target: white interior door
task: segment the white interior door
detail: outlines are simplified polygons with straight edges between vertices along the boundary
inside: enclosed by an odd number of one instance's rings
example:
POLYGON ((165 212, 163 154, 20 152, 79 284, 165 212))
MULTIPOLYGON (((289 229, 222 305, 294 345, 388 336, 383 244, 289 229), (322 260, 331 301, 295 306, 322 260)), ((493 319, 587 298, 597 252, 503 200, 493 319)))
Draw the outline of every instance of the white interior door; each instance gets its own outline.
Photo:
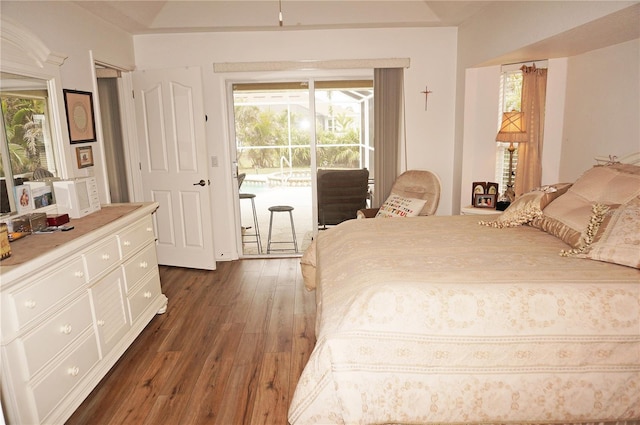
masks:
POLYGON ((160 205, 155 217, 158 240, 157 248, 159 264, 212 270, 216 267, 214 254, 210 204, 210 183, 208 174, 205 135, 205 117, 203 104, 201 70, 197 66, 188 68, 136 71, 133 76, 142 181, 145 201, 156 201, 160 205))

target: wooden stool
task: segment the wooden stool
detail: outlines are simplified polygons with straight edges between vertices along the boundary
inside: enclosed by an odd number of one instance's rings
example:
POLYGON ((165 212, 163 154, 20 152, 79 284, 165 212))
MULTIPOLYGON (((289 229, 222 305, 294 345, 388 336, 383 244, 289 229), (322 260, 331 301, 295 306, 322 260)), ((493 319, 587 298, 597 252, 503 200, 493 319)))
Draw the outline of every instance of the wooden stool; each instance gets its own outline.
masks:
POLYGON ((271 253, 271 251, 286 251, 291 249, 271 249, 271 244, 288 244, 292 243, 294 247, 294 250, 297 254, 298 249, 294 224, 292 213, 294 208, 290 206, 274 206, 267 208, 270 212, 270 220, 268 238, 267 250, 267 254, 271 253), (289 212, 292 234, 292 241, 272 241, 272 232, 273 216, 274 212, 289 212))
POLYGON ((255 231, 252 233, 244 233, 243 231, 242 238, 244 244, 244 237, 256 238, 254 242, 254 240, 249 241, 249 243, 257 243, 258 254, 262 254, 260 234, 259 230, 258 221, 254 199, 256 196, 255 194, 247 193, 240 193, 239 196, 240 199, 249 199, 251 200, 253 215, 254 227, 255 231))

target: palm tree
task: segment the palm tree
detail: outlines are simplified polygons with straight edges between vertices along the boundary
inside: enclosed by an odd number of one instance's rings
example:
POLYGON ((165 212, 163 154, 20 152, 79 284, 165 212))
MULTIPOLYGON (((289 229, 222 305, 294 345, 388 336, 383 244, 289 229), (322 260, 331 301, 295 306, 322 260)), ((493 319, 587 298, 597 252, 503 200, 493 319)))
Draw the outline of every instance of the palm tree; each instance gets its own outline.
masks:
POLYGON ((44 100, 40 99, 31 99, 7 96, 2 98, 2 110, 13 173, 19 174, 32 171, 40 165, 40 151, 44 148, 43 137, 43 131, 41 123, 34 120, 34 115, 40 114, 44 114, 44 100))

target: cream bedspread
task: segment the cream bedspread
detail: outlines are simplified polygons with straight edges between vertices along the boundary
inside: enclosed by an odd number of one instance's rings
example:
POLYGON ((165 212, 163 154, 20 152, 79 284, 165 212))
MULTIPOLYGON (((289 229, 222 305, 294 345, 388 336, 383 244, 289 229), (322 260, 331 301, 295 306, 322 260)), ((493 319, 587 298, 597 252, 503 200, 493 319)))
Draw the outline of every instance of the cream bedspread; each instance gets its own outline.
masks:
POLYGON ((290 424, 471 423, 535 423, 634 420, 640 419, 640 270, 596 261, 559 256, 559 250, 568 248, 563 242, 533 227, 498 229, 478 225, 478 216, 429 217, 352 220, 320 233, 316 240, 317 290, 316 346, 300 379, 289 412, 290 424))

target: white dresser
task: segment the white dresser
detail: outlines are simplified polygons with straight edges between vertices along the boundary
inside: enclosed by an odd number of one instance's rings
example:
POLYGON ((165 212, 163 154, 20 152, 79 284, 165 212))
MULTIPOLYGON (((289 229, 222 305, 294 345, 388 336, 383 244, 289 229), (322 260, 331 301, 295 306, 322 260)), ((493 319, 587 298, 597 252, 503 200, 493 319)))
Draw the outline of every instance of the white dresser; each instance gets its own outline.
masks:
POLYGON ((107 205, 98 212, 71 222, 76 228, 68 232, 30 236, 12 244, 12 256, 0 264, 1 358, 2 404, 9 424, 64 423, 105 375, 155 315, 166 311, 167 299, 161 292, 152 215, 158 207, 157 203, 107 205))

